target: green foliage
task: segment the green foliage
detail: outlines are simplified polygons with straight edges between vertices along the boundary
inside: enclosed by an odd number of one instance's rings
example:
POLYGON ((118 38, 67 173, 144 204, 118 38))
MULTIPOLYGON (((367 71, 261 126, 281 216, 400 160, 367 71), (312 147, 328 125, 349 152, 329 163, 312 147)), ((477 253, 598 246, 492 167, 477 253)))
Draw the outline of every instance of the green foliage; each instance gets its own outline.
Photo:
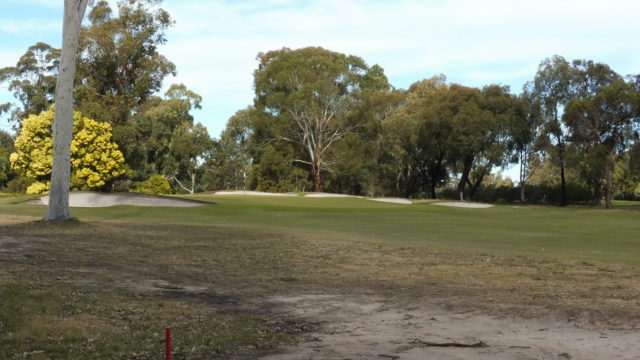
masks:
POLYGON ((308 170, 292 166, 290 158, 293 151, 292 147, 284 148, 290 152, 282 152, 282 148, 277 149, 271 144, 260 147, 258 154, 260 161, 258 164, 254 165, 249 179, 251 187, 259 191, 280 192, 303 192, 313 190, 313 184, 310 180, 308 170))
MULTIPOLYGON (((333 159, 330 153, 332 147, 344 139, 352 130, 348 122, 349 115, 363 94, 376 90, 388 89, 389 85, 380 66, 369 68, 361 58, 334 52, 322 48, 311 47, 294 50, 286 48, 259 54, 260 65, 254 73, 254 84, 256 95, 254 105, 258 112, 265 113, 254 125, 268 127, 264 129, 254 129, 255 145, 277 142, 275 146, 286 147, 293 144, 295 151, 287 161, 292 165, 303 166, 307 168, 313 181, 314 191, 323 191, 325 172, 333 170, 333 159)), ((260 164, 262 159, 256 156, 254 160, 256 164, 260 164)), ((272 184, 280 180, 265 178, 272 184)), ((256 179, 263 179, 264 173, 256 179)))
POLYGON ((198 123, 194 125, 188 122, 184 122, 173 131, 169 148, 169 153, 167 159, 167 165, 165 171, 171 174, 171 178, 175 181, 182 190, 192 193, 196 192, 196 186, 198 179, 202 174, 203 165, 205 161, 204 157, 212 150, 214 144, 208 134, 207 130, 202 124, 198 123))
MULTIPOLYGON (((594 189, 594 202, 598 204, 604 195, 608 207, 612 207, 614 187, 613 183, 615 162, 618 155, 628 147, 636 124, 640 115, 638 105, 638 94, 631 84, 621 81, 616 81, 609 85, 596 88, 594 93, 572 100, 566 108, 563 118, 571 133, 571 137, 578 153, 580 167, 585 179, 594 189)), ((599 76, 614 76, 607 72, 599 76)))
POLYGON ((60 51, 45 43, 39 42, 29 48, 25 54, 20 57, 15 67, 7 67, 0 69, 0 84, 7 83, 9 91, 13 92, 14 97, 20 101, 22 106, 18 107, 7 104, 3 107, 8 111, 13 108, 9 120, 15 122, 14 128, 19 128, 20 122, 30 115, 35 115, 47 110, 52 103, 54 94, 59 63, 60 51))
MULTIPOLYGON (((77 73, 78 83, 74 95, 79 110, 96 120, 112 123, 114 127, 127 124, 131 113, 155 92, 159 90, 165 77, 175 73, 175 65, 158 52, 158 46, 166 42, 165 32, 173 23, 168 13, 157 6, 162 1, 152 0, 119 1, 116 15, 107 1, 101 0, 96 2, 87 16, 88 24, 81 29, 77 73)), ((120 144, 120 132, 115 132, 119 135, 115 140, 120 144)))
POLYGON ((246 109, 237 111, 228 121, 224 130, 220 136, 220 140, 213 144, 214 148, 210 156, 204 166, 206 167, 204 179, 205 187, 210 190, 231 189, 245 189, 248 184, 248 179, 252 171, 251 160, 251 155, 249 149, 252 133, 252 125, 256 112, 255 108, 251 107, 246 109))
MULTIPOLYGON (((474 195, 474 200, 480 202, 500 204, 521 204, 520 191, 520 187, 513 186, 513 184, 488 183, 480 185, 474 195)), ((562 201, 559 182, 555 184, 525 184, 525 191, 527 195, 526 204, 535 205, 560 205, 562 201)), ((566 186, 568 202, 574 204, 592 204, 593 194, 591 188, 585 184, 569 181, 566 186)), ((438 189, 437 194, 437 199, 453 200, 457 200, 459 196, 456 188, 452 186, 444 186, 438 189)))
MULTIPOLYGON (((73 138, 71 145, 71 165, 72 169, 71 180, 72 188, 80 189, 85 188, 101 188, 110 180, 119 176, 125 172, 124 159, 116 144, 111 141, 111 126, 107 123, 99 123, 84 116, 79 112, 74 112, 73 138)), ((10 157, 12 168, 23 176, 37 181, 27 187, 27 193, 34 194, 44 193, 48 191, 53 159, 53 142, 51 130, 55 110, 53 106, 48 110, 38 115, 32 115, 23 121, 21 130, 15 142, 16 152, 12 153, 10 157)))
POLYGON ((149 194, 153 194, 157 195, 168 194, 171 192, 171 187, 169 182, 164 176, 158 175, 153 175, 146 180, 141 182, 134 183, 133 188, 129 191, 149 194))
POLYGON ((167 91, 164 98, 154 97, 147 100, 139 109, 140 110, 125 127, 121 127, 121 140, 126 143, 124 152, 130 166, 143 174, 164 174, 171 177, 175 168, 171 163, 171 146, 174 134, 183 133, 179 128, 192 127, 193 117, 190 112, 195 109, 200 109, 202 97, 186 88, 184 84, 173 84, 167 91))

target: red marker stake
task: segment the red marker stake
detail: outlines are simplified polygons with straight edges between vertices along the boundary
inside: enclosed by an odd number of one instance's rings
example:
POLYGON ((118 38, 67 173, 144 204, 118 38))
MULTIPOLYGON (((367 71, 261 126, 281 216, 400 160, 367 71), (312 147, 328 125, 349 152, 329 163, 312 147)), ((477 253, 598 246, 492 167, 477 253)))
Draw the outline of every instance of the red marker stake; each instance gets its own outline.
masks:
POLYGON ((166 360, 171 360, 171 328, 167 327, 169 328, 166 328, 166 360))

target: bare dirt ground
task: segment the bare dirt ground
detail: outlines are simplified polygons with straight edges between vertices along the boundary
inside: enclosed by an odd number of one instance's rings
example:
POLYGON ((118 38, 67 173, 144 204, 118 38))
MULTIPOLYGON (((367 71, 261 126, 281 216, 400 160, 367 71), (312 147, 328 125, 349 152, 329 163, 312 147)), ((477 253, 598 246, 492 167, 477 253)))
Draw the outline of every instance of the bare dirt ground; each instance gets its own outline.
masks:
POLYGON ((321 324, 318 331, 309 335, 299 344, 284 348, 278 353, 261 357, 265 360, 340 359, 400 359, 412 360, 433 359, 449 360, 460 359, 598 359, 640 359, 640 339, 638 331, 607 329, 582 328, 554 318, 550 314, 536 319, 485 315, 478 311, 458 312, 416 303, 400 303, 389 299, 370 297, 350 297, 322 294, 313 295, 277 296, 271 299, 282 312, 300 319, 321 324))

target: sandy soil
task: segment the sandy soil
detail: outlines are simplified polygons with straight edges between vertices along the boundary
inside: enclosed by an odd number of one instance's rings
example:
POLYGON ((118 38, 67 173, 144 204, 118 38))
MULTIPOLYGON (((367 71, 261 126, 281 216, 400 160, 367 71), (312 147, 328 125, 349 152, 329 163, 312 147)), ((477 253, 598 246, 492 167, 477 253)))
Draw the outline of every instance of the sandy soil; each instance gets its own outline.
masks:
POLYGON ((365 297, 348 298, 335 295, 300 295, 275 297, 270 300, 287 314, 320 325, 318 332, 308 334, 307 338, 299 344, 281 349, 278 353, 264 356, 262 360, 353 359, 397 359, 412 360, 435 359, 445 360, 466 359, 506 360, 517 359, 582 359, 589 360, 640 359, 640 332, 636 331, 604 329, 586 329, 546 316, 531 320, 483 315, 475 312, 457 313, 424 305, 399 304, 381 298, 365 297))
POLYGON ((454 207, 475 208, 489 208, 494 206, 491 204, 480 203, 466 202, 435 202, 430 205, 447 206, 454 207))
POLYGON ((384 198, 370 198, 369 200, 375 201, 392 203, 401 204, 412 204, 414 203, 410 200, 402 198, 398 198, 386 197, 384 198))
MULTIPOLYGON (((147 206, 184 207, 203 206, 206 202, 155 195, 151 195, 135 193, 105 193, 83 192, 71 192, 69 197, 70 207, 106 207, 120 205, 147 206)), ((40 205, 48 205, 49 195, 36 199, 25 202, 25 204, 40 205)))
POLYGON ((243 191, 239 190, 241 191, 218 191, 213 194, 218 195, 241 195, 262 196, 297 196, 297 194, 295 193, 273 193, 269 192, 251 191, 243 191))

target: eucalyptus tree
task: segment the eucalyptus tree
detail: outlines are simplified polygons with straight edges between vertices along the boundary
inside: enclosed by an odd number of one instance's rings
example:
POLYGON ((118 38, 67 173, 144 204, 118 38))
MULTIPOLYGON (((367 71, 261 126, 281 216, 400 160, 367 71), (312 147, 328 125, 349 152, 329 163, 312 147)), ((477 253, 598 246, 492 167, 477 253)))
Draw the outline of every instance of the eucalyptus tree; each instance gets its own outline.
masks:
POLYGON ((252 157, 249 150, 253 130, 252 123, 256 113, 256 109, 251 106, 245 109, 237 111, 227 122, 225 129, 221 133, 220 138, 214 145, 215 147, 206 164, 206 181, 208 187, 215 190, 222 189, 245 189, 252 170, 252 157))
POLYGON ((168 176, 171 180, 175 181, 179 188, 191 194, 195 192, 197 188, 198 180, 201 175, 206 156, 212 149, 213 145, 213 141, 209 136, 207 129, 200 123, 194 124, 187 122, 182 122, 174 131, 169 148, 170 149, 165 170, 168 176))
POLYGON ((137 113, 128 121, 127 125, 120 125, 120 143, 129 165, 145 176, 166 173, 165 169, 172 139, 176 129, 184 124, 193 124, 194 120, 192 112, 201 108, 202 97, 182 84, 172 84, 162 98, 155 96, 148 99, 139 107, 137 113))
POLYGON ((560 172, 561 190, 561 206, 567 205, 566 184, 566 149, 568 138, 566 129, 562 123, 562 113, 564 108, 572 98, 572 68, 570 63, 562 57, 557 55, 541 61, 533 82, 532 94, 541 105, 542 109, 541 113, 544 121, 544 133, 546 137, 547 152, 551 158, 558 166, 560 172))
POLYGON ((568 104, 563 117, 571 134, 571 138, 583 155, 583 161, 594 189, 595 202, 599 203, 603 194, 607 208, 613 208, 613 191, 614 167, 618 156, 629 147, 629 142, 636 132, 637 135, 639 114, 638 110, 639 100, 638 93, 633 85, 622 80, 617 80, 608 85, 594 88, 595 93, 575 99, 568 104))
POLYGON ((76 67, 76 57, 81 23, 89 0, 65 0, 64 11, 62 48, 58 74, 57 78, 55 96, 56 110, 53 122, 53 164, 51 176, 51 192, 47 214, 44 220, 65 220, 71 217, 69 206, 70 168, 71 170, 70 158, 73 127, 73 89, 76 67))
POLYGON ((159 7, 161 0, 141 0, 119 1, 115 13, 107 0, 100 0, 95 2, 88 16, 88 24, 81 29, 79 49, 77 84, 74 96, 78 99, 79 110, 96 120, 109 122, 114 126, 116 141, 120 142, 119 133, 115 128, 126 123, 137 108, 162 87, 164 78, 176 72, 175 65, 158 52, 158 47, 166 42, 165 31, 174 24, 168 12, 159 7))
POLYGON ((21 106, 16 106, 9 103, 1 105, 5 111, 11 110, 10 121, 14 122, 14 128, 19 129, 21 121, 31 115, 36 115, 48 109, 54 100, 57 73, 59 65, 60 51, 45 43, 39 42, 30 47, 19 59, 15 66, 0 69, 0 83, 5 83, 9 91, 13 92, 14 97, 19 100, 21 106))
POLYGON ((469 186, 469 194, 471 199, 486 175, 490 174, 493 167, 504 164, 505 160, 507 135, 506 134, 506 124, 513 115, 513 96, 509 94, 509 88, 496 85, 485 86, 482 90, 463 86, 458 84, 450 84, 446 90, 439 91, 432 95, 430 110, 439 118, 444 119, 450 125, 450 131, 446 143, 448 148, 447 157, 451 170, 459 174, 457 188, 460 200, 464 200, 465 189, 469 186))
POLYGON ((446 78, 441 75, 413 83, 407 92, 405 103, 393 112, 385 124, 385 135, 394 145, 397 165, 402 165, 398 169, 397 179, 405 178, 405 190, 403 195, 410 196, 417 192, 419 186, 430 198, 435 198, 436 187, 444 182, 448 174, 447 161, 447 155, 452 127, 446 103, 442 101, 442 94, 447 92, 446 78))
POLYGON ((518 102, 514 108, 514 115, 508 123, 509 148, 513 152, 514 156, 513 160, 518 162, 519 172, 520 202, 524 204, 526 201, 525 189, 528 182, 541 164, 541 152, 540 139, 542 135, 543 127, 543 119, 541 115, 541 109, 540 102, 532 95, 532 88, 533 84, 527 83, 524 88, 523 93, 518 97, 518 102))
POLYGON ((347 121, 349 113, 360 100, 358 95, 368 88, 389 88, 387 80, 379 66, 368 67, 361 58, 334 52, 318 47, 309 47, 295 50, 285 48, 258 54, 259 68, 254 72, 255 104, 256 109, 269 115, 272 121, 272 133, 276 136, 275 140, 286 141, 296 145, 305 156, 301 158, 292 159, 293 163, 308 166, 313 183, 314 191, 323 191, 324 173, 331 170, 334 163, 328 152, 352 130, 347 121), (273 121, 281 124, 273 126, 273 121))

